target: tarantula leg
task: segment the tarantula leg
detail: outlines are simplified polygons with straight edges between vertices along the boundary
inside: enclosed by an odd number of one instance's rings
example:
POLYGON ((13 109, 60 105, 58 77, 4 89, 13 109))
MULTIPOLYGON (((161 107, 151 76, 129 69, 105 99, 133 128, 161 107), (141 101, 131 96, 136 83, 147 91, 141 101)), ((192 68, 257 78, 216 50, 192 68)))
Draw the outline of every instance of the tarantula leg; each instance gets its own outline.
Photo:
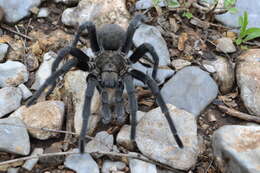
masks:
POLYGON ((168 109, 166 105, 164 99, 163 101, 162 95, 161 95, 158 87, 155 81, 153 80, 148 76, 140 71, 136 70, 132 70, 130 73, 134 76, 133 77, 137 79, 142 81, 143 82, 148 85, 148 86, 151 90, 153 94, 156 98, 157 104, 160 106, 161 110, 165 116, 168 122, 172 133, 176 141, 176 142, 180 148, 183 148, 183 144, 180 138, 177 133, 177 131, 173 122, 170 116, 169 110, 168 109))
POLYGON ((102 121, 104 124, 108 124, 111 120, 112 119, 111 112, 109 105, 109 102, 108 93, 105 89, 101 91, 102 105, 102 121))
POLYGON ((140 24, 141 20, 143 22, 145 20, 145 16, 143 14, 139 14, 135 16, 131 21, 128 27, 126 35, 126 38, 122 48, 121 51, 126 54, 128 53, 132 46, 132 41, 135 30, 137 29, 140 24))
POLYGON ((100 47, 98 43, 96 28, 94 24, 95 23, 93 23, 89 21, 86 22, 79 26, 79 28, 75 36, 75 38, 72 44, 73 47, 75 47, 79 39, 82 32, 86 29, 87 29, 90 40, 91 46, 91 50, 92 48, 93 52, 98 52, 100 51, 100 47))
POLYGON ((136 116, 138 104, 137 105, 137 100, 135 96, 135 89, 133 83, 133 79, 131 75, 126 75, 128 76, 125 76, 123 80, 125 84, 128 95, 129 100, 130 114, 132 116, 131 127, 131 133, 130 137, 133 141, 135 140, 136 126, 136 116))
POLYGON ((45 89, 50 85, 53 85, 58 77, 67 72, 73 67, 75 67, 77 65, 78 61, 77 59, 74 59, 70 60, 63 66, 49 77, 44 83, 34 94, 28 101, 26 104, 26 106, 31 106, 41 94, 44 90, 45 89))
POLYGON ((159 62, 159 58, 152 45, 148 43, 143 43, 143 44, 136 48, 136 50, 134 52, 129 58, 131 62, 136 63, 139 59, 145 55, 145 53, 149 52, 152 56, 154 62, 154 66, 152 74, 153 79, 156 80, 157 71, 159 62))
POLYGON ((125 114, 123 100, 123 96, 122 98, 123 92, 123 88, 124 90, 123 86, 119 86, 119 88, 116 88, 115 97, 115 103, 116 101, 115 109, 117 116, 117 121, 120 125, 121 124, 125 121, 125 114))
POLYGON ((85 99, 83 107, 83 111, 82 115, 83 121, 80 135, 79 144, 79 149, 81 154, 83 154, 85 150, 85 136, 87 129, 89 117, 91 113, 91 102, 94 92, 95 88, 97 85, 97 81, 92 76, 87 78, 87 84, 88 82, 87 88, 85 94, 85 99))

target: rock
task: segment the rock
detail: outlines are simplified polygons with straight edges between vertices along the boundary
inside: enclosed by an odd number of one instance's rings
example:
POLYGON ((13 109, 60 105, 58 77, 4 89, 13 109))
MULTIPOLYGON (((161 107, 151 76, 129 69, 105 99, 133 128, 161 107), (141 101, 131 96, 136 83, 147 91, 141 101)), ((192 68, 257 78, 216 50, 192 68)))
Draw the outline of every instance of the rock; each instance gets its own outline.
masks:
POLYGON ((174 70, 179 70, 187 66, 191 65, 191 62, 190 62, 186 60, 180 59, 176 59, 171 62, 172 66, 176 69, 174 70))
MULTIPOLYGON (((113 150, 113 142, 114 140, 113 135, 108 134, 106 131, 100 131, 102 132, 98 132, 95 137, 95 140, 92 140, 86 144, 85 148, 86 152, 90 153, 97 152, 107 152, 111 151, 112 148, 113 150)), ((94 156, 97 158, 99 158, 103 156, 102 154, 95 154, 94 156)))
MULTIPOLYGON (((69 168, 77 172, 78 173, 99 173, 99 168, 97 164, 93 159, 90 154, 86 153, 82 154, 72 154, 66 157, 66 159, 64 165, 69 168)), ((74 149, 73 151, 78 151, 78 149, 74 149)))
POLYGON ((55 0, 55 3, 63 3, 63 4, 71 6, 78 3, 80 0, 55 0))
POLYGON ((32 96, 32 92, 23 84, 21 84, 17 87, 21 90, 22 93, 22 97, 24 101, 25 100, 31 96, 32 96))
MULTIPOLYGON (((59 155, 61 156, 53 156, 47 157, 43 157, 39 159, 39 163, 44 165, 45 167, 45 165, 49 167, 55 167, 64 163, 65 157, 64 155, 59 155)), ((56 142, 52 144, 50 144, 52 145, 44 150, 44 154, 52 153, 56 153, 64 151, 62 149, 62 143, 64 142, 56 142)))
MULTIPOLYGON (((154 48, 159 57, 159 66, 165 66, 170 64, 170 55, 168 50, 167 45, 165 41, 161 35, 160 31, 155 27, 150 25, 145 24, 141 24, 137 30, 136 30, 133 38, 133 42, 136 47, 137 47, 144 43, 150 43, 154 48)), ((152 60, 151 56, 147 53, 146 55, 152 60)))
POLYGON ((7 173, 19 173, 19 168, 8 168, 7 173))
POLYGON ((44 18, 48 17, 50 12, 48 8, 40 8, 39 12, 37 16, 39 18, 44 18))
POLYGON ((213 7, 214 7, 216 2, 218 3, 216 7, 214 9, 214 13, 215 12, 217 13, 224 10, 222 9, 225 9, 225 4, 224 6, 225 1, 224 3, 225 0, 217 0, 219 1, 211 0, 205 0, 207 1, 203 0, 198 0, 198 3, 203 6, 206 7, 210 8, 208 9, 213 9, 213 7))
POLYGON ((195 165, 197 157, 199 153, 199 149, 197 135, 197 127, 196 123, 195 116, 183 110, 179 109, 172 105, 168 104, 167 106, 169 110, 171 116, 173 120, 178 133, 183 143, 184 148, 178 148, 175 140, 170 130, 169 125, 166 120, 159 107, 150 111, 141 119, 137 126, 136 133, 136 143, 140 151, 147 157, 175 168, 177 169, 186 170, 190 169, 191 167, 195 165))
POLYGON ((28 81, 29 74, 26 68, 26 66, 19 62, 15 61, 9 61, 9 60, 4 63, 1 63, 0 66, 0 87, 15 86, 16 86, 27 81, 28 81))
POLYGON ((0 150, 5 152, 17 154, 22 155, 28 155, 30 151, 30 143, 29 136, 27 132, 26 128, 23 122, 18 118, 13 118, 9 117, 9 118, 0 119, 0 132, 1 130, 0 137, 0 150))
MULTIPOLYGON (((176 172, 169 170, 157 168, 157 173, 176 173, 176 172)), ((188 172, 191 173, 193 172, 188 172)))
MULTIPOLYGON (((212 66, 210 67, 214 69, 213 77, 218 84, 220 89, 221 93, 225 94, 229 93, 232 89, 234 84, 235 79, 234 68, 233 68, 231 63, 225 58, 223 57, 217 56, 215 61, 211 61, 205 60, 203 61, 203 65, 212 66)), ((207 67, 206 68, 207 70, 207 67)))
MULTIPOLYGON (((146 113, 147 112, 137 111, 136 118, 136 122, 138 123, 146 113)), ((130 123, 132 120, 132 116, 130 116, 130 123)))
POLYGON ((260 28, 260 21, 258 20, 260 16, 259 15, 260 1, 256 0, 250 0, 250 4, 248 0, 237 0, 235 6, 238 10, 238 12, 236 13, 232 13, 228 12, 224 14, 219 15, 215 15, 216 20, 228 26, 233 27, 239 27, 239 21, 238 23, 239 17, 239 16, 243 16, 244 11, 247 11, 248 15, 248 24, 247 28, 256 27, 260 28))
POLYGON ((68 26, 77 26, 82 24, 87 21, 93 21, 98 27, 102 24, 109 23, 115 23, 120 25, 125 28, 128 26, 128 21, 130 16, 126 8, 125 4, 125 0, 105 0, 107 1, 99 0, 95 0, 91 1, 87 0, 81 0, 78 5, 77 7, 69 8, 64 11, 62 15, 62 23, 68 26))
POLYGON ((118 145, 122 146, 128 150, 133 151, 134 149, 134 144, 132 140, 131 142, 130 136, 131 126, 127 125, 124 125, 121 129, 117 135, 116 141, 118 145))
POLYGON ((131 173, 142 173, 146 172, 149 173, 147 172, 152 173, 157 173, 156 166, 156 165, 146 162, 142 161, 143 160, 134 159, 130 159, 129 165, 131 173))
POLYGON ((220 128, 214 132, 212 145, 213 147, 213 152, 216 159, 216 162, 221 171, 221 172, 240 173, 255 173, 260 172, 260 166, 259 168, 260 158, 260 144, 259 146, 260 140, 260 126, 249 126, 231 125, 227 125, 220 128))
POLYGON ((249 112, 257 116, 260 116, 260 87, 259 89, 260 83, 260 49, 252 49, 247 51, 239 57, 239 60, 236 67, 236 77, 237 81, 240 91, 240 96, 243 100, 244 104, 249 112))
POLYGON ((0 62, 4 62, 3 61, 8 51, 9 45, 4 43, 0 43, 0 62))
POLYGON ((126 166, 127 165, 123 162, 117 161, 116 162, 108 160, 105 160, 102 166, 102 173, 111 173, 111 171, 114 171, 115 172, 123 170, 126 166))
POLYGON ((236 47, 235 47, 231 38, 224 37, 222 38, 221 38, 217 40, 216 39, 217 44, 216 47, 217 51, 225 53, 232 53, 236 52, 236 47))
MULTIPOLYGON (((176 71, 172 70, 170 68, 168 69, 158 69, 157 73, 157 77, 158 83, 159 85, 164 83, 165 80, 173 75, 175 72, 176 71)), ((152 68, 148 68, 144 66, 138 62, 134 64, 131 66, 135 69, 137 69, 150 76, 151 77, 152 77, 152 73, 153 69, 152 68)), ((134 84, 137 86, 145 86, 145 84, 142 84, 144 83, 136 79, 134 79, 134 84)))
POLYGON ((38 68, 39 64, 38 60, 36 56, 32 54, 28 54, 25 59, 24 62, 24 63, 26 66, 29 72, 30 70, 30 72, 36 70, 38 68))
MULTIPOLYGON (((60 101, 43 101, 45 102, 40 102, 27 108, 24 106, 21 107, 11 115, 9 116, 14 117, 18 117, 23 120, 25 124, 32 127, 43 128, 58 130, 61 130, 64 114, 64 103, 60 101)), ((30 128, 28 130, 31 135, 36 138, 42 140, 48 139, 52 137, 55 137, 59 134, 30 128)))
POLYGON ((34 83, 31 88, 35 90, 38 90, 40 87, 46 80, 51 74, 51 70, 52 64, 56 58, 57 56, 57 54, 51 51, 46 53, 45 52, 43 59, 44 59, 42 64, 40 66, 37 72, 36 71, 36 76, 35 76, 36 78, 34 83))
POLYGON ((21 102, 22 98, 22 91, 21 93, 20 89, 13 87, 6 87, 1 89, 0 90, 0 117, 2 117, 11 112, 15 110, 20 107, 21 102))
MULTIPOLYGON (((86 90, 87 84, 86 80, 88 73, 78 70, 76 71, 71 71, 66 74, 64 78, 65 82, 64 86, 67 93, 72 93, 73 97, 73 103, 75 112, 74 121, 74 126, 76 133, 80 133, 82 125, 82 114, 84 101, 85 99, 84 94, 86 90)), ((88 130, 87 133, 91 135, 94 131, 100 119, 100 116, 95 115, 99 112, 100 104, 100 97, 98 92, 96 88, 92 100, 91 107, 91 111, 92 115, 89 118, 88 126, 88 130)))
MULTIPOLYGON (((34 158, 32 159, 26 160, 23 166, 21 167, 23 168, 27 170, 27 171, 31 171, 37 162, 38 162, 39 158, 34 158)), ((43 149, 41 148, 34 148, 33 153, 32 151, 31 156, 33 156, 43 154, 43 149)))
MULTIPOLYGON (((137 10, 147 9, 153 7, 154 7, 153 1, 151 0, 140 0, 136 2, 135 7, 137 10)), ((166 5, 165 1, 159 1, 158 6, 163 7, 165 7, 167 4, 166 5)))
POLYGON ((5 21, 9 23, 15 23, 27 16, 30 15, 30 10, 31 8, 39 6, 41 2, 41 0, 24 0, 23 3, 21 3, 18 1, 13 0, 13 1, 0 0, 0 5, 3 9, 5 14, 5 21))
POLYGON ((191 113, 195 116, 197 116, 214 100, 218 93, 218 87, 214 80, 210 77, 208 73, 203 71, 199 68, 194 66, 189 66, 191 67, 186 67, 179 71, 165 84, 161 90, 161 93, 166 103, 170 103, 181 109, 183 109, 191 113))

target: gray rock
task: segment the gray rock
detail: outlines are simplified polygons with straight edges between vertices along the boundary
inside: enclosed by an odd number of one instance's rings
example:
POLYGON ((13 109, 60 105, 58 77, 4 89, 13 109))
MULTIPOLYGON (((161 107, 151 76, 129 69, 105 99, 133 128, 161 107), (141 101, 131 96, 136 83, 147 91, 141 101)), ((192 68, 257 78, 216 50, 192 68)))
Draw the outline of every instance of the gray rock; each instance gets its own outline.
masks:
POLYGON ((236 77, 237 81, 240 91, 240 96, 249 112, 257 116, 260 116, 260 87, 259 89, 260 83, 260 49, 251 49, 246 52, 239 57, 239 60, 236 67, 236 77))
POLYGON ((32 96, 32 92, 23 84, 21 84, 17 87, 21 90, 22 93, 22 97, 24 101, 25 100, 31 96, 32 96))
POLYGON ((19 169, 21 168, 14 168, 10 167, 9 169, 8 167, 7 173, 19 173, 19 169))
POLYGON ((25 65, 21 63, 16 61, 11 61, 9 60, 4 63, 1 63, 0 66, 0 87, 14 86, 18 86, 18 85, 27 81, 28 81, 29 74, 27 70, 25 65))
MULTIPOLYGON (((154 7, 154 5, 152 0, 140 0, 136 2, 135 7, 137 10, 147 9, 153 7, 154 7)), ((157 4, 161 7, 165 7, 166 5, 165 1, 161 1, 157 4)))
MULTIPOLYGON (((136 118, 136 122, 138 123, 146 113, 147 112, 137 111, 136 118)), ((132 121, 132 117, 130 115, 130 123, 132 121)))
POLYGON ((129 164, 130 169, 131 173, 157 173, 156 166, 156 165, 146 162, 136 159, 130 159, 129 164))
POLYGON ((27 132, 26 128, 23 122, 18 118, 13 118, 9 117, 9 118, 0 119, 0 132, 1 130, 0 137, 0 150, 5 152, 17 154, 22 155, 28 155, 30 151, 30 145, 29 136, 27 132))
POLYGON ((165 84, 161 90, 161 93, 166 103, 170 103, 181 109, 183 109, 191 113, 195 116, 197 116, 214 100, 218 93, 218 87, 214 80, 210 77, 208 73, 203 71, 199 68, 194 66, 189 66, 191 67, 186 67, 179 71, 165 84))
MULTIPOLYGON (((26 125, 33 127, 41 128, 45 128, 57 130, 61 130, 64 116, 64 103, 60 101, 43 101, 45 102, 40 102, 27 108, 27 107, 23 106, 21 107, 12 114, 11 113, 10 117, 18 117, 23 120, 26 125)), ((28 129, 30 135, 38 139, 43 140, 49 139, 49 138, 58 136, 58 134, 57 133, 53 133, 46 131, 39 130, 31 128, 28 129)))
POLYGON ((20 107, 21 102, 22 98, 22 93, 20 89, 13 87, 7 87, 0 89, 0 117, 2 117, 11 112, 15 110, 20 107))
POLYGON ((260 171, 259 162, 260 164, 260 147, 259 143, 260 139, 260 126, 248 126, 230 125, 226 125, 214 132, 212 146, 213 144, 213 152, 216 159, 216 162, 221 172, 238 173, 259 173, 260 171))
POLYGON ((48 17, 50 12, 48 8, 40 8, 39 12, 37 16, 39 18, 44 18, 48 17))
POLYGON ((25 57, 24 63, 26 66, 29 72, 30 70, 30 72, 36 70, 38 68, 39 64, 37 57, 33 54, 27 54, 26 59, 25 57))
POLYGON ((187 66, 191 65, 191 62, 188 61, 183 59, 175 59, 174 61, 173 59, 171 63, 172 65, 175 69, 175 70, 179 70, 187 66))
MULTIPOLYGON (((160 31, 155 27, 150 25, 145 24, 141 24, 137 30, 136 30, 133 38, 133 42, 136 47, 137 47, 144 43, 150 43, 154 48, 159 57, 159 66, 163 66, 171 64, 170 63, 170 55, 168 50, 167 45, 165 41, 161 35, 160 31)), ((152 60, 151 55, 147 53, 146 55, 152 60)))
POLYGON ((233 68, 231 63, 225 58, 223 57, 217 56, 217 60, 213 61, 204 60, 203 63, 204 66, 207 65, 206 69, 208 69, 209 66, 214 69, 214 72, 213 77, 218 84, 219 86, 220 91, 224 94, 226 94, 231 91, 231 90, 233 87, 235 79, 234 68, 233 68))
POLYGON ((208 7, 209 9, 213 9, 214 6, 214 12, 218 13, 219 12, 224 10, 225 8, 224 4, 225 0, 217 0, 219 1, 213 0, 198 0, 198 3, 204 7, 208 7), (215 5, 216 1, 218 3, 216 7, 215 5))
POLYGON ((62 3, 66 5, 72 5, 76 4, 81 0, 55 0, 55 3, 62 3))
MULTIPOLYGON (((87 85, 86 78, 88 74, 88 73, 78 70, 76 71, 71 71, 66 74, 64 78, 65 80, 65 84, 64 84, 66 92, 68 93, 72 93, 73 99, 73 103, 75 112, 74 121, 74 125, 76 133, 80 133, 82 125, 82 114, 84 101, 84 97, 87 85)), ((93 133, 101 117, 96 114, 99 112, 100 104, 100 97, 98 92, 96 88, 92 100, 91 109, 91 113, 92 113, 89 119, 88 126, 88 130, 87 132, 89 135, 93 133)))
MULTIPOLYGON (((99 168, 97 164, 93 159, 90 154, 86 153, 82 154, 74 154, 67 156, 64 164, 66 167, 71 169, 77 172, 78 173, 99 173, 99 168)), ((78 151, 78 149, 74 149, 73 151, 78 151)))
MULTIPOLYGON (((168 69, 158 69, 157 73, 157 77, 156 78, 158 81, 158 85, 159 85, 163 84, 166 79, 171 77, 175 72, 174 70, 168 69)), ((153 69, 152 68, 148 68, 144 66, 138 62, 134 64, 131 66, 135 69, 137 69, 150 76, 151 77, 152 77, 152 73, 153 69)), ((134 79, 134 84, 137 86, 145 86, 145 84, 142 84, 144 83, 136 79, 134 79)))
POLYGON ((108 160, 105 160, 102 166, 102 173, 111 173, 111 171, 119 171, 123 170, 126 166, 127 165, 123 162, 117 161, 116 162, 108 160))
POLYGON ((258 20, 260 17, 259 11, 260 5, 260 1, 258 0, 237 0, 236 3, 235 7, 238 9, 238 12, 234 14, 228 12, 224 14, 219 15, 215 15, 216 20, 223 23, 224 24, 231 27, 239 27, 239 24, 238 19, 239 21, 239 16, 243 16, 244 11, 247 11, 248 15, 248 22, 249 22, 247 27, 249 28, 254 27, 260 27, 260 21, 258 20))
POLYGON ((225 53, 231 53, 236 52, 236 47, 235 47, 231 38, 230 38, 225 37, 221 38, 217 40, 216 39, 217 44, 216 47, 217 51, 219 51, 225 53))
POLYGON ((169 125, 166 120, 164 115, 162 113, 160 108, 157 108, 150 111, 141 119, 137 126, 136 133, 136 142, 139 149, 144 155, 151 159, 168 165, 177 169, 186 170, 190 169, 191 167, 195 165, 197 157, 199 153, 199 149, 197 135, 197 126, 195 116, 183 110, 179 109, 172 105, 168 104, 167 106, 169 109, 170 115, 174 123, 178 133, 183 142, 184 148, 178 148, 177 144, 170 130, 169 125))
POLYGON ((5 0, 0 0, 0 5, 3 9, 5 14, 5 21, 7 21, 9 23, 13 23, 17 22, 27 16, 30 15, 30 10, 31 8, 39 6, 41 2, 41 0, 24 0, 22 3, 18 0, 7 1, 5 0))
POLYGON ((109 23, 115 23, 120 25, 124 27, 125 29, 128 25, 128 20, 130 16, 126 8, 125 4, 125 0, 111 0, 107 1, 99 0, 91 0, 93 1, 85 0, 81 0, 78 5, 77 7, 69 8, 68 8, 63 12, 62 17, 62 23, 68 26, 75 26, 75 27, 82 24, 87 21, 92 21, 99 26, 102 24, 109 23))
POLYGON ((118 145, 122 146, 127 149, 131 151, 133 151, 134 147, 134 144, 132 140, 131 142, 130 136, 131 130, 131 126, 127 125, 124 125, 120 130, 118 134, 117 133, 116 141, 118 145))
MULTIPOLYGON (((35 158, 27 160, 26 160, 22 167, 28 171, 31 171, 37 162, 38 162, 39 158, 35 158)), ((31 154, 31 156, 33 156, 43 154, 43 149, 41 148, 34 148, 34 149, 31 154)))
POLYGON ((40 66, 37 72, 36 71, 35 81, 31 88, 35 90, 38 90, 40 87, 46 80, 51 74, 51 70, 52 64, 56 58, 57 56, 57 54, 51 51, 46 53, 45 53, 43 58, 43 62, 40 66))
POLYGON ((9 44, 1 43, 0 44, 0 61, 1 63, 4 59, 8 51, 9 46, 7 45, 9 44))

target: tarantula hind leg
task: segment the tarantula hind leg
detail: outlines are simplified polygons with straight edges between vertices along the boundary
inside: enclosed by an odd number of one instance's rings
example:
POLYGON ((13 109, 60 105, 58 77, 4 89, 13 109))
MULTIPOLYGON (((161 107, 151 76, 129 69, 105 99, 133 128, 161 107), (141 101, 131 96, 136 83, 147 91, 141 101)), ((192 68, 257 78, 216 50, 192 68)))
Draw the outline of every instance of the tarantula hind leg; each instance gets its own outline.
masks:
POLYGON ((156 98, 157 103, 161 109, 162 112, 165 116, 167 120, 171 131, 174 137, 177 144, 180 148, 183 148, 183 144, 178 134, 174 124, 170 116, 169 110, 168 109, 163 99, 161 94, 160 93, 159 89, 155 81, 153 80, 148 76, 142 72, 137 70, 133 70, 129 73, 131 73, 133 77, 139 80, 148 85, 153 94, 156 98))
POLYGON ((125 115, 124 104, 122 94, 123 96, 123 89, 124 89, 123 85, 120 85, 117 89, 116 87, 115 98, 115 111, 117 115, 116 121, 118 122, 116 123, 123 124, 124 122, 126 117, 125 115))
POLYGON ((50 86, 52 87, 53 83, 54 84, 58 77, 70 70, 71 68, 76 66, 78 62, 78 60, 77 59, 74 59, 70 60, 65 64, 58 70, 53 73, 44 83, 34 94, 31 98, 27 101, 26 106, 30 106, 35 103, 35 102, 37 99, 46 88, 50 86))
POLYGON ((111 112, 109 104, 108 92, 104 89, 102 90, 101 91, 102 107, 102 121, 104 124, 108 124, 111 120, 112 119, 111 112))

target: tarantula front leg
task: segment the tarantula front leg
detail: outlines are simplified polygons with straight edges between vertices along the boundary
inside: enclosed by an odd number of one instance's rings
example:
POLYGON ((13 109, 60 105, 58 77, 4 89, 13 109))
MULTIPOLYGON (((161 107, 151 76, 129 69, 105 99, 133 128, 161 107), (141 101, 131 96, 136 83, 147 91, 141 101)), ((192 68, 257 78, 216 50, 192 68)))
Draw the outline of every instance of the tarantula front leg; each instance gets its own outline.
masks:
POLYGON ((87 129, 89 117, 91 113, 91 102, 94 92, 95 89, 98 83, 94 76, 88 76, 87 81, 88 84, 87 87, 85 94, 85 99, 83 107, 83 111, 82 115, 83 121, 80 136, 79 143, 79 147, 80 153, 82 153, 83 154, 85 150, 85 136, 87 129))
POLYGON ((123 85, 120 85, 117 89, 116 87, 115 98, 115 103, 116 101, 115 109, 117 116, 117 121, 120 125, 121 124, 125 121, 125 115, 124 117, 125 113, 124 109, 123 96, 122 98, 123 93, 123 89, 124 89, 123 85))
POLYGON ((180 148, 183 148, 183 144, 180 138, 177 133, 177 131, 173 122, 170 116, 169 110, 168 109, 166 105, 164 99, 163 101, 162 95, 161 95, 158 87, 155 81, 153 80, 148 76, 140 71, 136 70, 132 70, 130 73, 134 76, 133 77, 143 82, 148 85, 153 94, 156 98, 157 103, 161 109, 163 114, 164 114, 168 122, 172 133, 176 141, 176 142, 180 148))
POLYGON ((152 74, 153 79, 156 80, 157 71, 159 62, 159 58, 152 45, 148 43, 143 43, 143 44, 136 48, 136 50, 134 52, 129 58, 132 63, 136 63, 139 59, 145 55, 145 53, 149 52, 151 54, 154 61, 154 66, 152 74))
POLYGON ((135 141, 136 125, 136 116, 138 104, 137 105, 137 100, 135 96, 135 89, 133 83, 133 79, 131 75, 126 75, 123 80, 125 84, 128 95, 130 111, 130 114, 132 118, 131 123, 131 132, 130 136, 131 140, 135 141))
POLYGON ((102 121, 104 124, 108 124, 111 120, 112 119, 111 112, 109 105, 109 102, 108 93, 106 89, 102 89, 104 90, 101 90, 101 94, 102 106, 102 121))
POLYGON ((135 30, 137 29, 140 24, 140 22, 145 20, 145 16, 143 14, 139 14, 135 16, 131 21, 128 27, 126 35, 126 38, 121 50, 123 53, 127 54, 131 48, 132 44, 132 40, 134 35, 135 30))
POLYGON ((54 83, 55 83, 56 79, 63 74, 70 70, 71 68, 76 66, 78 62, 78 60, 77 59, 74 59, 70 60, 62 67, 50 76, 44 83, 28 101, 26 104, 26 106, 31 106, 35 101, 41 94, 46 88, 54 83))

